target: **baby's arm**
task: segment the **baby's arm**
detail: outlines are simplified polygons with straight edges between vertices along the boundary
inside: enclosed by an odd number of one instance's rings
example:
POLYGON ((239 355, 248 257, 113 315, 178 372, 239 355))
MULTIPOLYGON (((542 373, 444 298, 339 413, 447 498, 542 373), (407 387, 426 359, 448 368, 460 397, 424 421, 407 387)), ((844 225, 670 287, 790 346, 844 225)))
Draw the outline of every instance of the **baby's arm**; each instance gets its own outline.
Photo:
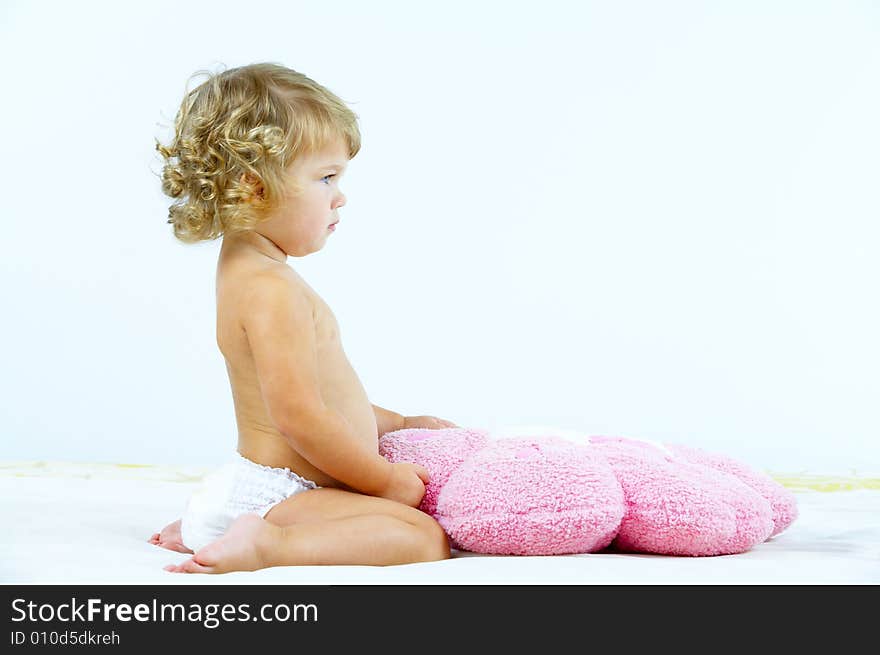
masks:
POLYGON ((376 419, 378 435, 380 437, 387 433, 404 428, 404 417, 398 413, 383 408, 376 405, 372 405, 376 419))
POLYGON ((272 276, 261 276, 256 280, 243 312, 245 329, 256 367, 262 395, 271 420, 295 450, 322 471, 355 489, 371 494, 385 485, 390 474, 388 463, 370 445, 370 440, 356 434, 344 416, 325 405, 319 389, 315 328, 311 305, 304 291, 272 276))
POLYGON ((416 469, 393 465, 377 453, 374 436, 357 435, 349 422, 338 412, 326 406, 320 393, 314 320, 311 305, 304 291, 272 276, 260 276, 255 280, 243 311, 244 326, 256 367, 262 395, 271 420, 294 449, 319 469, 352 488, 364 493, 417 504, 424 492, 424 486, 416 469))

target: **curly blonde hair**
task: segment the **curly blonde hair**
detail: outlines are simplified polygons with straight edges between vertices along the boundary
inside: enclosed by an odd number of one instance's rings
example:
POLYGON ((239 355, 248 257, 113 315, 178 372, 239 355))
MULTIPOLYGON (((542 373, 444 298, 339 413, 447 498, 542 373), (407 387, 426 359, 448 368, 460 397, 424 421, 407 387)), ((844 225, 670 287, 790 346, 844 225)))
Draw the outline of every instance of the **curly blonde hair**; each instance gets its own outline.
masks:
POLYGON ((278 209, 287 188, 295 195, 301 191, 285 178, 285 171, 298 157, 312 155, 336 138, 348 145, 349 159, 360 151, 360 134, 357 124, 358 117, 338 96, 305 75, 276 63, 252 64, 215 73, 205 70, 196 71, 190 78, 206 73, 209 78, 193 90, 186 93, 174 121, 174 137, 166 147, 156 139, 156 148, 165 161, 161 177, 163 193, 178 200, 170 206, 167 222, 173 225, 175 237, 186 244, 216 239, 225 233, 250 230, 278 209))

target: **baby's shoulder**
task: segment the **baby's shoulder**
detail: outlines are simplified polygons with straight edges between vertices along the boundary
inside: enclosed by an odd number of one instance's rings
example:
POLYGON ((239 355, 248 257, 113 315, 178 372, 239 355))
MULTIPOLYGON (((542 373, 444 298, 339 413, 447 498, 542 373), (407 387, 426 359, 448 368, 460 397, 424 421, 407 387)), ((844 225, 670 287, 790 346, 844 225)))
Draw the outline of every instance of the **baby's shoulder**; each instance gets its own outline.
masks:
POLYGON ((317 295, 303 278, 289 267, 284 267, 288 270, 278 269, 265 269, 253 273, 244 280, 242 286, 248 296, 266 299, 271 301, 278 297, 295 298, 299 303, 315 304, 317 295))
POLYGON ((270 265, 240 259, 235 261, 231 261, 218 268, 217 274, 218 292, 221 288, 226 289, 233 293, 267 289, 282 291, 286 289, 293 291, 300 289, 310 289, 302 277, 288 265, 275 263, 270 265))
POLYGON ((267 267, 236 266, 227 268, 218 274, 216 287, 218 320, 234 320, 241 323, 247 314, 273 306, 296 304, 301 310, 311 314, 316 304, 321 303, 314 292, 300 275, 287 266, 267 267))

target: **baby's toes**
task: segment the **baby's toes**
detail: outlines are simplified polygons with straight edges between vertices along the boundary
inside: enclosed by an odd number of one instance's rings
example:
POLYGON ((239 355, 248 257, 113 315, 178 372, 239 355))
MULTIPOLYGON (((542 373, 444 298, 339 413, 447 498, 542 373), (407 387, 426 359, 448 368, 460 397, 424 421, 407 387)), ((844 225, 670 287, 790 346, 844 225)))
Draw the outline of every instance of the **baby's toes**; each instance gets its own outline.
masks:
POLYGON ((214 567, 208 567, 197 563, 192 557, 181 564, 181 572, 190 573, 209 573, 213 572, 214 567))

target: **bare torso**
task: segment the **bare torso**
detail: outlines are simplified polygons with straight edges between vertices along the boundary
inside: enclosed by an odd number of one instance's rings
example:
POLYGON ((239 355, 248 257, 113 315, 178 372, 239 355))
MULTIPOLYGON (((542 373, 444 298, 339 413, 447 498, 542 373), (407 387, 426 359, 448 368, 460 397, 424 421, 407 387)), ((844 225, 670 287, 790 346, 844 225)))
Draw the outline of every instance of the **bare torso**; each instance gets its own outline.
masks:
POLYGON ((294 450, 270 420, 262 397, 254 363, 240 315, 241 295, 256 274, 270 272, 289 282, 292 288, 303 288, 311 302, 315 327, 320 391, 327 407, 337 411, 353 426, 357 433, 377 448, 378 434, 374 410, 358 377, 344 353, 335 316, 323 299, 289 266, 243 248, 224 248, 218 260, 216 281, 217 309, 216 337, 218 345, 224 357, 233 397, 238 435, 238 453, 257 463, 274 467, 286 467, 319 485, 349 489, 344 484, 316 468, 294 450))

